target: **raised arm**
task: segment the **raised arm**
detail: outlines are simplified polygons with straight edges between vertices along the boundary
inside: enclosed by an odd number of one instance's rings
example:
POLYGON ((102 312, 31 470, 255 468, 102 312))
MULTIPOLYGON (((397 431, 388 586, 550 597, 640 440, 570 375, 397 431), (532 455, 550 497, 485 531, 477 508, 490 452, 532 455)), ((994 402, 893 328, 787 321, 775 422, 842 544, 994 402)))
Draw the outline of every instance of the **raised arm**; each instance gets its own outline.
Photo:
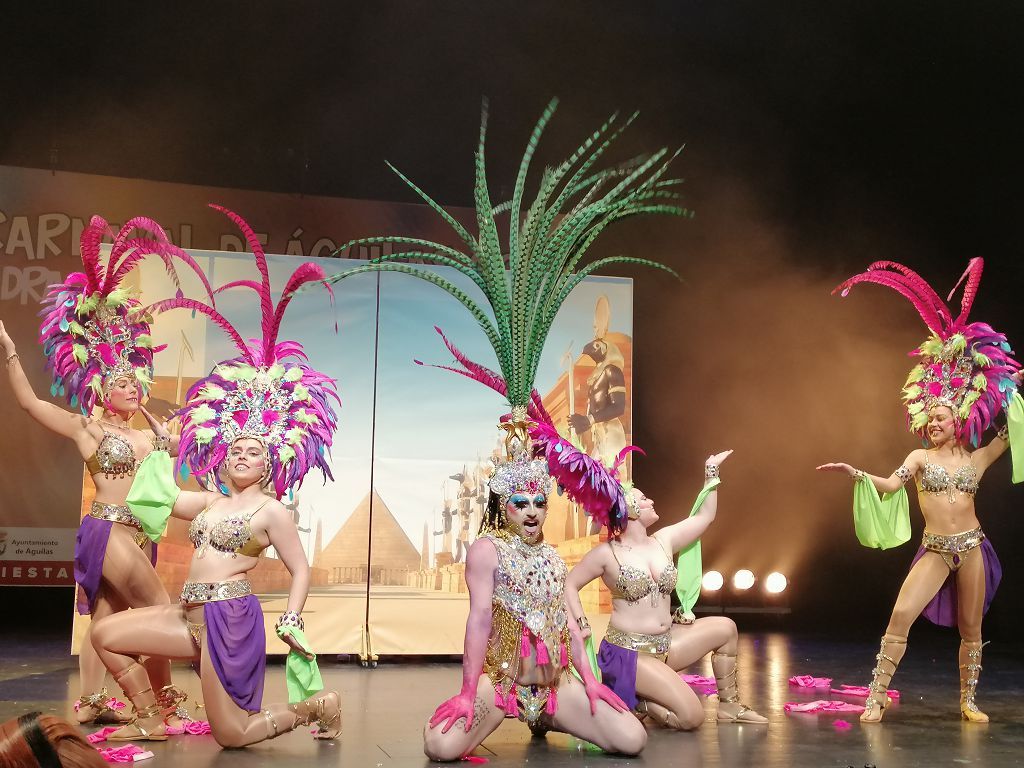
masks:
POLYGON ((595 579, 603 576, 607 565, 607 547, 599 545, 587 553, 573 568, 568 575, 565 588, 565 596, 570 622, 579 626, 583 640, 591 635, 591 630, 583 609, 580 594, 580 590, 595 579))
POLYGON ((0 320, 0 340, 8 376, 14 396, 20 407, 43 426, 65 437, 77 440, 86 435, 89 422, 84 416, 70 412, 37 397, 23 369, 13 341, 4 328, 4 324, 0 320))
POLYGON ((717 489, 720 465, 731 455, 732 449, 708 457, 705 463, 705 471, 704 498, 698 509, 688 517, 679 522, 660 529, 655 535, 666 544, 671 552, 678 552, 701 538, 716 517, 718 496, 717 489))
POLYGON ((923 468, 926 456, 924 449, 917 449, 909 454, 903 464, 888 477, 876 476, 857 469, 846 463, 826 463, 815 468, 819 471, 841 472, 856 480, 867 477, 878 491, 884 493, 895 493, 909 480, 916 476, 923 468))
POLYGON ((460 693, 440 705, 429 722, 431 729, 444 721, 442 733, 447 733, 459 718, 465 718, 465 732, 469 731, 473 724, 477 688, 482 674, 488 641, 492 630, 492 604, 495 574, 498 566, 497 550, 489 539, 479 539, 470 546, 467 555, 465 575, 470 597, 470 605, 465 634, 463 658, 463 681, 460 693))
POLYGON ((989 467, 1005 453, 1009 445, 1009 439, 1007 429, 1004 425, 999 431, 995 437, 986 445, 976 450, 972 455, 972 462, 983 472, 989 467))
POLYGON ((154 444, 160 441, 166 441, 169 454, 173 457, 177 457, 180 438, 180 435, 172 435, 167 427, 167 423, 158 421, 145 407, 140 406, 140 410, 154 433, 154 444))

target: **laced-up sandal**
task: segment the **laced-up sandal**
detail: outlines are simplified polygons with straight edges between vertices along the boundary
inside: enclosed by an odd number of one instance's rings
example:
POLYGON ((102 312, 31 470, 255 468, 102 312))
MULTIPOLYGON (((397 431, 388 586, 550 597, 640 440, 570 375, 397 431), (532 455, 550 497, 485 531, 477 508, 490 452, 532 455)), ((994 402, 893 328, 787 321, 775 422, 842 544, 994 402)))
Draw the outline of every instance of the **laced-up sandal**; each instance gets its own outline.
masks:
MULTIPOLYGON (((294 705, 293 711, 297 719, 295 726, 317 724, 317 731, 312 734, 314 738, 320 740, 332 740, 341 735, 341 723, 340 696, 336 691, 332 691, 312 701, 307 701, 294 705), (305 714, 300 713, 298 707, 305 707, 305 714), (334 705, 330 705, 333 696, 334 705)), ((277 725, 270 716, 271 725, 277 725)))
POLYGON ((735 713, 723 712, 720 705, 717 715, 718 723, 759 724, 767 724, 768 720, 748 706, 741 703, 738 693, 736 655, 717 651, 712 654, 712 666, 714 671, 720 704, 739 705, 735 713), (718 667, 727 665, 730 667, 720 673, 718 667), (715 662, 720 659, 725 659, 718 666, 715 662))
POLYGON ((122 725, 130 721, 130 717, 111 707, 109 703, 112 699, 109 695, 106 688, 101 688, 99 692, 79 698, 74 707, 76 712, 80 713, 84 710, 91 709, 94 713, 92 717, 77 722, 82 725, 90 724, 105 725, 115 724, 122 725))
POLYGON ((966 721, 978 723, 989 723, 989 716, 980 710, 975 701, 976 689, 982 668, 981 662, 982 650, 984 644, 979 641, 973 642, 961 641, 960 652, 961 663, 966 658, 966 662, 959 665, 961 687, 960 700, 961 718, 966 721))
POLYGON ((892 678, 896 671, 899 661, 886 653, 886 645, 906 645, 906 638, 900 638, 884 635, 881 639, 879 652, 876 656, 876 665, 872 671, 873 677, 868 686, 868 695, 865 702, 865 708, 860 717, 860 721, 866 723, 876 723, 881 721, 887 708, 892 702, 891 698, 886 694, 892 678), (891 670, 882 669, 882 663, 890 664, 891 670))
MULTIPOLYGON (((165 733, 156 733, 141 725, 140 721, 162 716, 163 712, 161 706, 156 700, 151 686, 133 693, 129 693, 125 684, 120 682, 136 669, 141 669, 145 675, 145 668, 135 661, 128 667, 113 675, 114 679, 121 687, 125 695, 133 705, 134 715, 130 721, 117 731, 109 735, 106 740, 111 742, 134 741, 166 741, 168 737, 165 733), (140 706, 145 699, 152 699, 152 703, 140 706)), ((163 723, 159 722, 157 727, 163 727, 163 723)))
POLYGON ((160 705, 162 714, 164 715, 165 721, 173 717, 183 721, 188 721, 192 719, 187 708, 183 704, 188 698, 188 694, 177 686, 170 684, 163 687, 156 696, 157 703, 160 705))

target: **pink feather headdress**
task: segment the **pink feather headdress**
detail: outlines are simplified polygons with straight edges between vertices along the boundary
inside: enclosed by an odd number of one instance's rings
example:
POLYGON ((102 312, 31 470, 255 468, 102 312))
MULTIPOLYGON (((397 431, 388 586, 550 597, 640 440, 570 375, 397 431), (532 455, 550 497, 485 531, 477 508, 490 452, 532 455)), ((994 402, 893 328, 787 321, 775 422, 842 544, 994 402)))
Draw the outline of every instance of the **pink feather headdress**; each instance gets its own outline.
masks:
POLYGON ((844 296, 858 283, 871 282, 892 288, 911 302, 931 332, 930 337, 909 355, 920 357, 920 361, 911 371, 902 392, 910 430, 925 440, 929 409, 938 405, 949 407, 953 411, 958 439, 977 447, 983 434, 998 413, 1006 407, 1016 387, 1012 377, 1021 366, 1016 360, 1004 334, 981 322, 968 323, 967 318, 976 295, 983 268, 983 259, 974 257, 946 300, 951 300, 957 289, 964 284, 960 313, 956 316, 923 278, 911 269, 891 261, 875 262, 864 272, 848 279, 834 290, 844 296))
MULTIPOLYGON (((524 454, 498 466, 489 483, 490 489, 504 499, 516 490, 534 490, 533 486, 539 487, 542 468, 546 463, 546 475, 552 476, 572 501, 582 506, 587 513, 614 536, 626 527, 628 516, 627 492, 618 479, 619 468, 629 452, 641 450, 630 445, 620 453, 612 467, 606 467, 602 462, 589 456, 559 434, 538 393, 534 388, 527 406, 529 449, 524 454)), ((469 359, 435 326, 444 343, 462 368, 440 365, 431 366, 462 375, 479 382, 503 396, 507 396, 507 383, 501 375, 469 359)), ((515 419, 509 413, 501 419, 503 425, 514 425, 515 419)), ((414 360, 417 365, 424 365, 420 360, 414 360)))
POLYGON ((147 393, 152 381, 154 349, 150 332, 150 317, 130 290, 120 286, 123 280, 142 258, 151 254, 160 255, 181 296, 180 283, 171 258, 179 258, 197 273, 212 301, 212 292, 204 274, 191 256, 171 243, 163 229, 152 219, 141 217, 129 219, 115 235, 102 217, 93 216, 81 234, 80 245, 83 271, 71 273, 63 283, 51 285, 44 299, 39 339, 52 377, 51 394, 65 396, 70 404, 88 415, 103 397, 107 387, 120 377, 128 377, 136 381, 142 394, 147 393), (112 235, 113 245, 105 266, 100 251, 105 234, 112 235), (137 230, 145 232, 149 236, 133 235, 137 230))
POLYGON ((238 357, 217 364, 209 375, 195 383, 187 392, 185 405, 178 411, 183 424, 176 469, 186 466, 204 487, 211 488, 211 479, 221 485, 220 469, 233 441, 246 436, 259 440, 268 451, 270 466, 269 478, 278 497, 301 482, 310 469, 318 467, 326 478, 333 479, 326 454, 338 425, 332 400, 341 406, 334 379, 311 368, 299 341, 278 341, 278 332, 286 309, 300 285, 324 280, 324 272, 313 262, 300 265, 287 282, 276 308, 272 300, 268 265, 262 246, 247 223, 238 215, 217 205, 210 206, 226 214, 245 235, 261 276, 260 282, 249 280, 234 281, 218 288, 216 292, 234 288, 249 288, 255 292, 260 302, 262 338, 246 341, 223 315, 204 303, 181 297, 154 304, 151 309, 158 313, 181 307, 199 312, 210 318, 228 334, 240 353, 238 357))

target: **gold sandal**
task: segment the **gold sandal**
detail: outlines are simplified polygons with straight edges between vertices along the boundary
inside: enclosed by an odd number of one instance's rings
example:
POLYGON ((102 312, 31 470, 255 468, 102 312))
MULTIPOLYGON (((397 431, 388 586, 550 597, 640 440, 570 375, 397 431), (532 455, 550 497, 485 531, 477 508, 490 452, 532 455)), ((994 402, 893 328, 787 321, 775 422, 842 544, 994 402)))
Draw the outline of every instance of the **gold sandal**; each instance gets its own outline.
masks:
POLYGON ((872 671, 873 677, 868 686, 868 695, 865 701, 865 708, 859 719, 864 723, 877 723, 882 721, 885 711, 893 701, 887 694, 888 687, 898 667, 898 662, 886 653, 887 644, 900 645, 906 645, 906 638, 900 638, 884 635, 881 639, 879 652, 876 656, 876 665, 872 671), (881 668, 882 661, 888 663, 892 668, 890 673, 881 668), (883 675, 888 678, 884 683, 880 682, 883 675))

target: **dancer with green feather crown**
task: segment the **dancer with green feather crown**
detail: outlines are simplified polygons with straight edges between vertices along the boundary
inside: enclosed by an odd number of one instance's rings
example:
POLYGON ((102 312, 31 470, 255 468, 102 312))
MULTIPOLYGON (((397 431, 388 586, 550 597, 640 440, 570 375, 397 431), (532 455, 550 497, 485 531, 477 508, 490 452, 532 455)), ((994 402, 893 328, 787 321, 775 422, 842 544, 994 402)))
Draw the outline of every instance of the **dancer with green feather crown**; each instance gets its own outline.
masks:
POLYGON ((506 455, 490 476, 488 508, 477 539, 469 548, 465 575, 470 596, 460 693, 440 705, 424 729, 424 751, 433 760, 457 760, 472 751, 508 716, 519 716, 538 734, 552 728, 572 734, 613 753, 638 754, 646 743, 646 732, 619 697, 597 680, 587 658, 580 625, 571 619, 565 600, 566 565, 542 534, 553 479, 596 520, 616 532, 625 524, 628 504, 616 472, 629 449, 625 449, 610 469, 562 438, 533 386, 545 340, 560 307, 575 287, 595 271, 613 264, 638 264, 675 272, 652 260, 627 256, 589 259, 591 246, 612 223, 645 214, 691 215, 677 203, 679 181, 665 176, 675 154, 665 148, 613 167, 599 168, 599 162, 636 115, 621 123, 613 116, 562 162, 543 170, 532 203, 526 200, 528 172, 542 134, 557 108, 552 100, 532 132, 509 201, 495 206, 489 194, 485 162, 486 104, 475 159, 476 236, 398 170, 392 169, 451 227, 464 248, 457 248, 424 239, 391 235, 359 239, 343 246, 393 244, 406 249, 328 278, 330 283, 365 272, 399 272, 427 280, 450 294, 471 313, 494 348, 500 374, 468 359, 447 338, 443 339, 460 367, 438 366, 483 383, 506 398, 511 412, 501 419, 506 455), (484 298, 478 300, 435 271, 401 262, 413 260, 455 269, 473 283, 484 298), (506 241, 501 238, 499 221, 508 216, 506 241))

